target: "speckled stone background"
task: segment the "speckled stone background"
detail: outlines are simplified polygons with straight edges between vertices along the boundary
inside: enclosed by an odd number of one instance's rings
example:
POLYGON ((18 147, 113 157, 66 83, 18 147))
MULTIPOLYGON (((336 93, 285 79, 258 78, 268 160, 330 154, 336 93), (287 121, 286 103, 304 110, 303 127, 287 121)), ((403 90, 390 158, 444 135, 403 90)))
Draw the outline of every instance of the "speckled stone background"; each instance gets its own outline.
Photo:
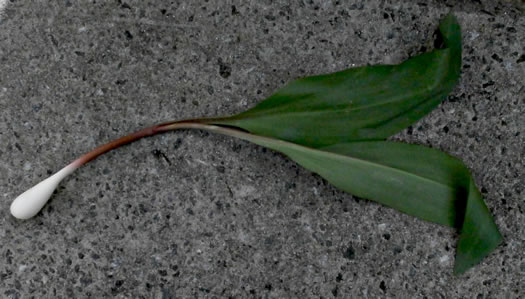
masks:
POLYGON ((377 298, 381 297, 428 298, 517 298, 525 296, 525 41, 525 6, 522 1, 214 1, 38 1, 10 0, 0 18, 0 298, 377 298), (176 132, 146 139, 103 156, 65 180, 43 212, 29 221, 17 221, 7 211, 13 198, 90 148, 146 126, 174 119, 232 114, 249 108, 294 78, 336 71, 356 65, 398 62, 432 47, 439 19, 452 10, 460 21, 465 39, 462 81, 446 101, 422 121, 393 138, 413 143, 425 144, 458 156, 469 166, 506 241, 482 263, 458 278, 452 275, 457 234, 454 230, 425 222, 380 205, 345 194, 279 154, 239 140, 195 131, 176 132))

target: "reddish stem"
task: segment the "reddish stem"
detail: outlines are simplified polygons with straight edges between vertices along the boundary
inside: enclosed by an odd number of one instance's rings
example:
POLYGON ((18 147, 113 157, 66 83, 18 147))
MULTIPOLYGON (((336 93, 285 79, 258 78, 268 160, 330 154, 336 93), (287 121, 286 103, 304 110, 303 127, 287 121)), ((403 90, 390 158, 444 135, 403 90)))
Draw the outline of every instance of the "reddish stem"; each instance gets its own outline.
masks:
MULTIPOLYGON (((100 146, 85 154, 73 161, 70 165, 73 166, 73 170, 85 164, 103 154, 107 152, 140 139, 146 137, 162 133, 179 129, 200 129, 235 137, 256 143, 256 144, 265 145, 270 139, 259 135, 255 141, 254 135, 236 128, 225 127, 218 125, 214 125, 209 123, 215 119, 192 119, 190 120, 174 121, 160 124, 143 129, 100 146)), ((279 141, 271 140, 271 142, 281 142, 279 141)))
POLYGON ((77 168, 85 164, 103 154, 107 152, 117 148, 135 141, 142 138, 151 136, 171 130, 188 127, 192 127, 191 123, 192 124, 198 123, 200 120, 187 120, 183 121, 175 121, 161 124, 149 127, 138 131, 129 135, 120 138, 105 144, 97 147, 91 151, 83 155, 71 163, 73 165, 77 168))

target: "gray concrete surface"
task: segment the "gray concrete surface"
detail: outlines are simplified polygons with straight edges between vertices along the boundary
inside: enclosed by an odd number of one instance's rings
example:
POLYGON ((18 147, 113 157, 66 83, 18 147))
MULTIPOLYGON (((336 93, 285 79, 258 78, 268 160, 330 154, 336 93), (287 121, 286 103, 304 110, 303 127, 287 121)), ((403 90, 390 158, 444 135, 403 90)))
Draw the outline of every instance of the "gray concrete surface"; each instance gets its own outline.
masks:
POLYGON ((525 173, 525 22, 523 2, 497 1, 226 1, 14 1, 9 1, 0 21, 0 298, 288 298, 517 298, 525 296, 525 173), (20 193, 94 146, 151 124, 174 119, 232 114, 249 108, 292 79, 370 63, 396 63, 433 46, 433 34, 441 17, 452 10, 461 22, 464 36, 464 60, 462 80, 451 96, 429 116, 394 138, 439 148, 461 158, 469 166, 505 238, 505 243, 475 268, 458 278, 451 274, 457 235, 454 230, 425 222, 371 202, 346 195, 279 154, 241 141, 196 131, 184 131, 146 139, 99 158, 64 181, 48 206, 33 220, 19 221, 9 215, 8 205, 20 193))

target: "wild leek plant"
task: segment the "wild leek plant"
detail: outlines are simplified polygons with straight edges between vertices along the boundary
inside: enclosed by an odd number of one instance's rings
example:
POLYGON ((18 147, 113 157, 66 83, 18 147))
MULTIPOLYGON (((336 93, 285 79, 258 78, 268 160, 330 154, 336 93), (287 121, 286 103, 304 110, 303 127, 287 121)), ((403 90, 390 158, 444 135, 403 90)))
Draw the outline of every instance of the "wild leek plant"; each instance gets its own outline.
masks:
POLYGON ((411 58, 398 65, 381 65, 353 68, 331 74, 308 77, 294 81, 248 111, 229 117, 196 119, 170 122, 147 128, 99 147, 79 158, 55 174, 19 196, 11 205, 11 212, 16 218, 27 219, 36 215, 49 199, 59 182, 75 170, 103 153, 144 137, 180 129, 199 129, 236 137, 281 152, 304 167, 318 174, 340 189, 360 197, 372 200, 422 219, 458 229, 459 235, 454 273, 460 274, 479 262, 502 242, 502 237, 467 168, 461 161, 440 151, 422 146, 384 140, 414 123, 442 102, 458 82, 461 66, 461 32, 455 16, 447 15, 439 26, 439 36, 443 41, 441 47, 411 58))

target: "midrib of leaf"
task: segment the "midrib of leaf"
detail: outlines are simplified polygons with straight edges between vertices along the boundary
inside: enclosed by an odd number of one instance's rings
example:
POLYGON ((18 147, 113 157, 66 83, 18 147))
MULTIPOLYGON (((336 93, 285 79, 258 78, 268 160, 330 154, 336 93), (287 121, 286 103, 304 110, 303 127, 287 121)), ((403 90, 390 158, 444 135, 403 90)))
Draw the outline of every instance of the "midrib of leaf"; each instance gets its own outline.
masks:
POLYGON ((422 181, 430 183, 436 185, 445 189, 449 189, 453 191, 456 189, 443 183, 430 178, 413 173, 408 171, 393 167, 388 166, 383 164, 375 163, 371 161, 357 158, 348 155, 344 155, 331 152, 314 149, 308 149, 310 150, 319 152, 323 154, 329 155, 329 154, 333 155, 336 159, 343 160, 347 159, 356 161, 358 163, 371 165, 380 169, 390 170, 396 173, 399 173, 406 176, 415 178, 422 181))
MULTIPOLYGON (((417 108, 422 106, 428 103, 431 104, 434 102, 431 100, 439 96, 442 92, 442 90, 439 90, 427 96, 422 100, 413 105, 409 108, 404 111, 402 111, 399 113, 376 124, 376 127, 378 127, 385 123, 398 118, 401 116, 406 115, 412 112, 417 108)), ((440 103, 435 103, 437 105, 440 103)))
MULTIPOLYGON (((252 119, 265 118, 286 118, 290 116, 300 116, 303 118, 310 117, 314 118, 317 116, 322 116, 327 114, 344 113, 364 111, 372 108, 384 106, 405 100, 409 97, 425 96, 420 101, 414 102, 407 110, 384 120, 387 121, 409 112, 414 108, 417 107, 442 93, 443 87, 434 91, 430 94, 426 91, 422 91, 419 93, 408 96, 404 95, 394 96, 395 99, 387 101, 350 108, 342 108, 338 109, 330 108, 321 109, 310 111, 286 111, 282 112, 278 110, 266 111, 259 113, 254 113, 250 115, 240 115, 224 119, 227 124, 228 120, 237 121, 237 120, 241 121, 246 118, 252 119)), ((214 121, 206 121, 210 123, 224 123, 222 119, 211 119, 214 121)))

